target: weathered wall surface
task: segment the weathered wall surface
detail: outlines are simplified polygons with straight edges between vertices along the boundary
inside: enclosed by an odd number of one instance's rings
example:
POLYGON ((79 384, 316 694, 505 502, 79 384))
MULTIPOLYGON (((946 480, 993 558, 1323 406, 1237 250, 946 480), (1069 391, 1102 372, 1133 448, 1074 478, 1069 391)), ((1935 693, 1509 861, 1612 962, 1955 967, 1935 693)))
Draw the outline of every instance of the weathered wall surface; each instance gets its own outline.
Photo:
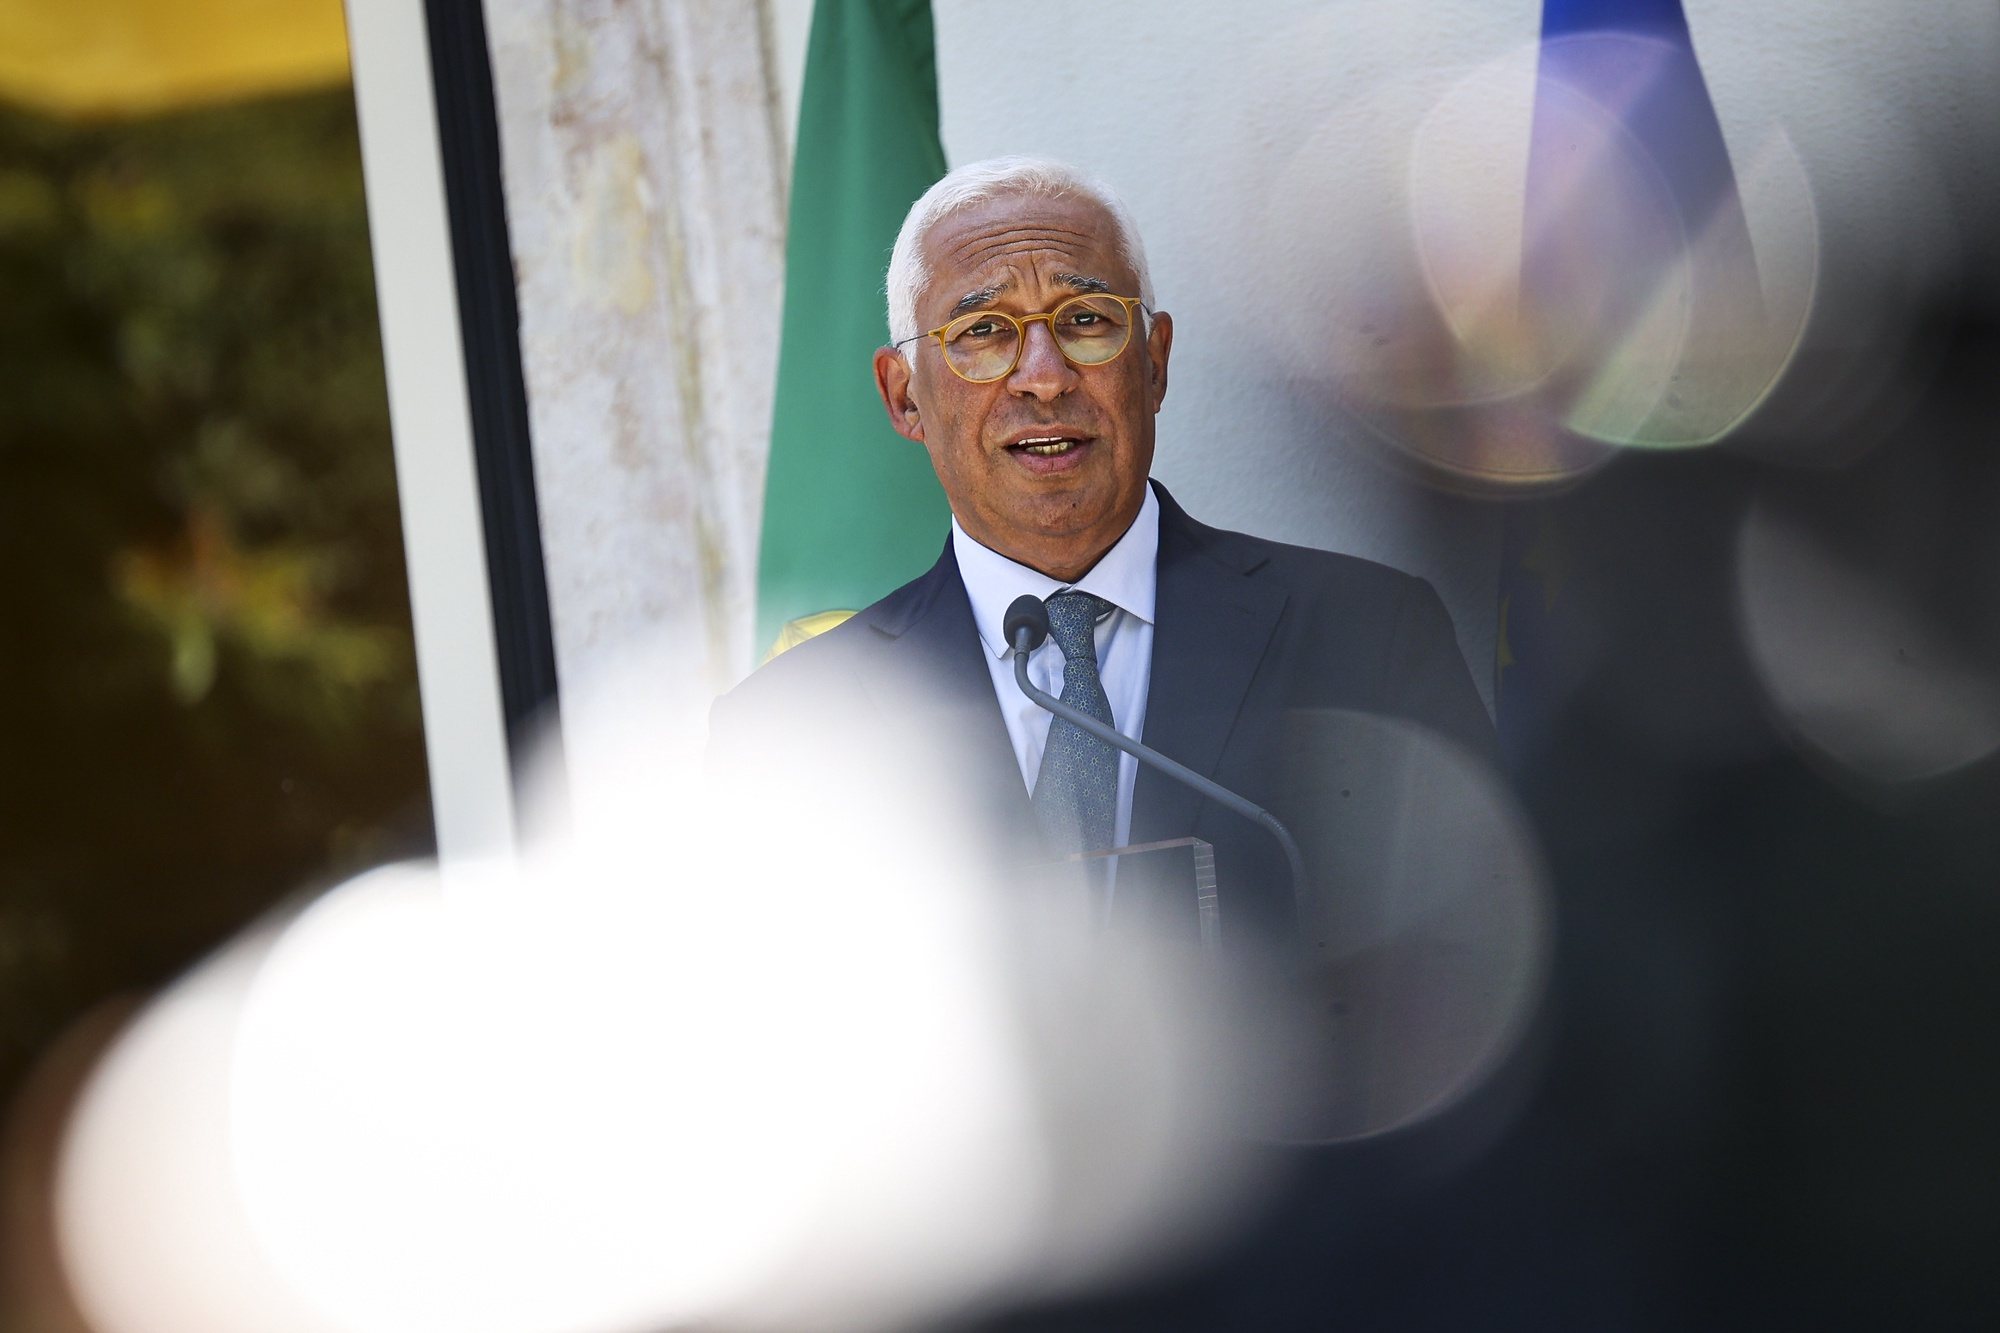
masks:
POLYGON ((559 673, 569 681, 600 662, 607 651, 661 633, 673 635, 672 679, 660 687, 706 698, 748 670, 757 538, 781 299, 785 150, 773 85, 765 7, 736 0, 489 0, 488 12, 522 320, 522 339, 559 673))

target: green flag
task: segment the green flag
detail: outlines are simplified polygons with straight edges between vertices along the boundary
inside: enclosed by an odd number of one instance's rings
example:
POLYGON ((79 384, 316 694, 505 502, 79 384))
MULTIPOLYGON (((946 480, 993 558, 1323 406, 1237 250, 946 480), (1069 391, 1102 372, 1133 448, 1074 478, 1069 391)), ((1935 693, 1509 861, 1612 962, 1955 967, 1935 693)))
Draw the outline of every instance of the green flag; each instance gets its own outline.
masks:
POLYGON ((788 623, 829 611, 859 609, 922 572, 935 558, 947 530, 949 510, 922 448, 893 432, 873 385, 870 354, 888 340, 882 287, 895 236, 910 205, 947 170, 939 137, 933 28, 929 0, 816 0, 803 87, 791 190, 783 325, 760 553, 757 646, 770 646, 788 623))

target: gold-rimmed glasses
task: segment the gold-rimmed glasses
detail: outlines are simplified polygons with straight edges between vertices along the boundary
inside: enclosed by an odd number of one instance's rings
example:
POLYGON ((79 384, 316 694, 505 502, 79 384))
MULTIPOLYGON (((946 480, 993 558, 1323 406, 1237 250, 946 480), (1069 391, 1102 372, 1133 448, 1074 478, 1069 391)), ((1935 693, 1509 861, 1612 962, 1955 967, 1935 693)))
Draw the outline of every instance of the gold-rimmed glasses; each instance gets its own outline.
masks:
POLYGON ((1151 313, 1140 298, 1088 292, 1068 299, 1049 311, 1018 316, 995 311, 980 311, 961 316, 940 327, 894 344, 898 347, 924 337, 936 338, 949 369, 971 383, 990 383, 1009 375, 1018 364, 1026 340, 1028 323, 1046 320, 1058 350, 1074 366, 1100 366, 1118 357, 1129 344, 1138 309, 1151 313))

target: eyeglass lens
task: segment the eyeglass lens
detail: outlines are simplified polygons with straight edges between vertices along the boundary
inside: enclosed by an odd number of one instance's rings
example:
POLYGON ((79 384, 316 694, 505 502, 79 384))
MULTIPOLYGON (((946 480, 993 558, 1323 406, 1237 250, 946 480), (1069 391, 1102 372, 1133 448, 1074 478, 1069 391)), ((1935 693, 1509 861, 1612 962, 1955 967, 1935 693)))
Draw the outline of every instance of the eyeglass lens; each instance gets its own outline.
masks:
MULTIPOLYGON (((1122 351, 1130 335, 1131 313, 1123 301, 1107 296, 1086 295, 1068 300, 1047 317, 1060 352, 1073 364, 1096 365, 1109 361, 1122 351)), ((1024 326, 1012 317, 992 312, 980 312, 961 317, 945 328, 942 341, 946 356, 957 373, 972 381, 988 381, 1006 375, 1015 365, 1024 326)))

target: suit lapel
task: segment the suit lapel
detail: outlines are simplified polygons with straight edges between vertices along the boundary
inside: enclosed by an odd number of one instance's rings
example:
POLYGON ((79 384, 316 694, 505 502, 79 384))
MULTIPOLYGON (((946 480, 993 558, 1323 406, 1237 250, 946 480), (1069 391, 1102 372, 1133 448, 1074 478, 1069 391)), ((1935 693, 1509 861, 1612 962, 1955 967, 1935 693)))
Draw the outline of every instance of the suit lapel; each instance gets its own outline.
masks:
POLYGON ((879 675, 870 675, 863 684, 903 754, 934 756, 939 767, 934 776, 996 839, 1001 852, 1038 854, 1039 835, 997 699, 950 542, 929 573, 874 613, 871 628, 883 639, 879 675))
MULTIPOLYGON (((1213 777, 1286 603, 1285 592, 1253 577, 1259 557, 1243 558, 1222 535, 1197 524, 1156 484, 1161 506, 1155 634, 1143 739, 1148 745, 1205 775, 1213 777)), ((1190 835, 1201 798, 1181 784, 1142 765, 1135 788, 1131 836, 1135 843, 1190 835)))

